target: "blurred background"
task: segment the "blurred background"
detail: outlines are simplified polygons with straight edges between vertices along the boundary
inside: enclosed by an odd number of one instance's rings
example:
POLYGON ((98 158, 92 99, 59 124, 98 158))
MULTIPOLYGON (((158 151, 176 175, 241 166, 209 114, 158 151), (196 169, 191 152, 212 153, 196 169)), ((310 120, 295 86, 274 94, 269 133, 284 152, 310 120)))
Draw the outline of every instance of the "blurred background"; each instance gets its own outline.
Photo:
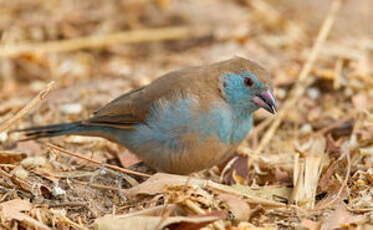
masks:
MULTIPOLYGON (((321 25, 329 13, 333 0, 104 0, 0 0, 0 123, 10 118, 51 82, 55 81, 54 87, 46 99, 20 120, 12 129, 87 118, 92 112, 112 99, 134 88, 147 84, 164 73, 187 66, 206 64, 230 58, 236 55, 252 59, 262 64, 272 73, 275 86, 275 93, 280 109, 286 100, 310 54, 321 25)), ((328 139, 328 159, 337 159, 336 150, 344 140, 353 140, 356 149, 368 149, 366 155, 356 155, 351 173, 361 170, 369 174, 368 170, 373 167, 372 147, 373 143, 373 112, 372 108, 373 92, 373 0, 345 0, 337 13, 335 22, 308 76, 309 82, 304 85, 305 92, 285 115, 283 122, 269 144, 264 147, 262 156, 268 157, 266 161, 258 159, 258 168, 248 164, 239 179, 231 175, 219 177, 204 175, 223 183, 266 184, 291 183, 294 162, 290 160, 295 153, 305 148, 293 146, 306 141, 321 129, 323 138, 328 139)), ((125 149, 102 139, 75 137, 61 137, 48 141, 88 155, 93 152, 98 160, 127 167, 133 163, 125 149)), ((28 154, 22 157, 46 156, 51 153, 42 141, 16 142, 21 136, 4 132, 0 134, 0 150, 28 154)), ((250 150, 257 148, 272 119, 263 110, 255 114, 255 127, 243 145, 250 150)), ((69 159, 64 169, 85 165, 82 161, 69 159)), ((96 214, 110 213, 109 205, 102 203, 96 214)), ((101 193, 102 202, 116 203, 101 193)), ((88 197, 96 200, 93 189, 88 197)), ((338 184, 339 178, 328 181, 338 184)), ((343 174, 345 167, 337 169, 343 174)), ((85 191, 75 196, 89 193, 85 191)), ((94 217, 87 215, 87 220, 94 217)), ((40 178, 32 178, 40 182, 40 178)))

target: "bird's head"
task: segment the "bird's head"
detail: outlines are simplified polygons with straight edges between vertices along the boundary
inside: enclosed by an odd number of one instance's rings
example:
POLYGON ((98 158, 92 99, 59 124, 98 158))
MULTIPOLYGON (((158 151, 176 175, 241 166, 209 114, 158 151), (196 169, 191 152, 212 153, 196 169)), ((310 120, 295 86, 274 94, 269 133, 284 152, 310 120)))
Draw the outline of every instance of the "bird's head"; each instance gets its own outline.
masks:
POLYGON ((221 68, 222 74, 219 75, 221 93, 223 97, 232 108, 240 112, 247 112, 251 113, 260 108, 262 108, 271 113, 275 113, 277 110, 277 105, 273 93, 271 78, 269 73, 265 69, 255 62, 243 58, 237 57, 221 63, 221 68))

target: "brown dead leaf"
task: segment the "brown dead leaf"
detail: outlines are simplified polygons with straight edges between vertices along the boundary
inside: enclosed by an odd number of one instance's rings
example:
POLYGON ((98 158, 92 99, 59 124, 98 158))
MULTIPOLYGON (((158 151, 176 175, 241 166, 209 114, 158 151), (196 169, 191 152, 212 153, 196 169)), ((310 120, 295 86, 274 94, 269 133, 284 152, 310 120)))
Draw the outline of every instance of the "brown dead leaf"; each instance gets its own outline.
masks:
POLYGON ((32 208, 32 207, 31 203, 26 200, 16 199, 15 199, 0 204, 0 214, 1 218, 4 222, 8 222, 12 220, 16 220, 21 222, 23 224, 30 227, 45 230, 49 230, 50 228, 44 224, 23 213, 24 212, 29 212, 32 208))
POLYGON ((127 168, 131 166, 140 162, 142 161, 136 156, 137 155, 131 153, 130 151, 126 149, 126 150, 121 152, 117 154, 117 156, 121 164, 124 168, 127 168))
POLYGON ((240 197, 241 197, 247 202, 250 204, 258 204, 269 207, 283 207, 286 205, 283 203, 281 203, 268 198, 261 193, 252 193, 253 190, 250 187, 241 185, 228 186, 208 181, 210 182, 207 183, 207 187, 217 193, 222 193, 234 195, 240 197))
POLYGON ((17 152, 1 151, 0 154, 0 164, 15 164, 13 163, 19 162, 27 157, 28 156, 24 153, 17 152))
POLYGON ((280 183, 288 183, 290 179, 289 175, 286 171, 281 169, 278 167, 276 167, 274 172, 275 180, 276 181, 280 183))
POLYGON ((129 189, 127 195, 130 197, 134 197, 138 195, 154 195, 162 192, 166 185, 167 186, 171 186, 184 185, 188 182, 188 186, 201 186, 207 182, 206 180, 198 179, 194 178, 190 178, 186 176, 174 175, 173 174, 157 173, 143 183, 140 184, 129 189))
POLYGON ((248 170, 249 172, 248 156, 243 154, 235 153, 233 156, 226 161, 219 165, 219 168, 222 173, 221 174, 222 182, 229 185, 238 183, 243 184, 247 184, 247 182, 249 175, 248 170))
POLYGON ((145 209, 140 211, 134 212, 127 214, 127 216, 159 216, 168 211, 170 216, 184 215, 185 213, 182 209, 178 208, 179 207, 175 204, 170 204, 166 205, 161 205, 145 209))
POLYGON ((159 224, 162 220, 162 216, 130 216, 124 215, 120 216, 106 215, 106 216, 96 219, 95 224, 95 229, 100 230, 130 230, 134 229, 141 230, 154 230, 157 226, 159 230, 160 229, 166 228, 175 230, 180 229, 185 229, 196 230, 209 224, 220 219, 220 215, 212 216, 193 216, 185 217, 181 216, 169 217, 159 224))
POLYGON ((248 221, 252 213, 252 211, 250 207, 244 200, 239 198, 236 196, 229 194, 219 194, 217 198, 223 201, 228 205, 229 211, 231 211, 235 219, 241 221, 248 221))
POLYGON ((362 215, 354 215, 348 211, 345 207, 343 203, 339 203, 338 207, 337 208, 322 224, 320 229, 323 230, 330 230, 338 228, 346 227, 352 224, 361 224, 365 223, 368 219, 366 216, 362 215))
POLYGON ((309 230, 319 230, 320 228, 320 223, 307 219, 302 219, 301 224, 301 225, 309 230))
POLYGON ((252 197, 256 197, 268 200, 269 201, 273 201, 277 198, 279 198, 285 200, 289 200, 290 198, 291 193, 292 189, 284 186, 266 186, 258 188, 253 189, 248 186, 240 185, 237 184, 232 186, 233 189, 240 192, 251 196, 252 197))
POLYGON ((18 218, 20 214, 24 215, 24 214, 20 212, 29 211, 32 209, 31 202, 30 204, 27 200, 15 199, 0 204, 0 209, 1 207, 0 213, 1 211, 1 216, 5 221, 9 221, 13 219, 17 219, 17 216, 18 218))

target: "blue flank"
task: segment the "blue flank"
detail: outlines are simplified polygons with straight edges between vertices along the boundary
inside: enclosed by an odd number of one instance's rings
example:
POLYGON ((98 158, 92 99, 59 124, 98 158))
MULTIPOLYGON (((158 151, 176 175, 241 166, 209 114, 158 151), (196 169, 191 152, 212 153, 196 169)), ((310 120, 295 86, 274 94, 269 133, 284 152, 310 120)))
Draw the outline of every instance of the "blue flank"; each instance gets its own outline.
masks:
POLYGON ((121 133, 119 142, 120 142, 134 152, 143 152, 150 149, 153 152, 158 152, 160 157, 165 155, 161 152, 169 150, 176 151, 184 146, 185 143, 180 142, 182 135, 193 130, 194 126, 190 124, 192 117, 190 107, 193 101, 187 98, 183 98, 176 101, 168 102, 170 101, 160 101, 158 105, 153 107, 149 112, 145 124, 139 124, 134 126, 134 130, 121 133))

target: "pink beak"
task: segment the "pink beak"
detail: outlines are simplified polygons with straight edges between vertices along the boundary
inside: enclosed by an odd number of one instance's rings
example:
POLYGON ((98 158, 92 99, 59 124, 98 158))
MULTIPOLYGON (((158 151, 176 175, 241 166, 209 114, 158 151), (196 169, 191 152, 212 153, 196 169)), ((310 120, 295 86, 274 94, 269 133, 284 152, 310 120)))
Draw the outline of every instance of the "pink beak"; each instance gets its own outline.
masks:
POLYGON ((274 97, 271 91, 270 90, 266 90, 264 91, 258 95, 254 96, 252 100, 258 106, 273 114, 276 112, 277 112, 278 108, 274 97))

